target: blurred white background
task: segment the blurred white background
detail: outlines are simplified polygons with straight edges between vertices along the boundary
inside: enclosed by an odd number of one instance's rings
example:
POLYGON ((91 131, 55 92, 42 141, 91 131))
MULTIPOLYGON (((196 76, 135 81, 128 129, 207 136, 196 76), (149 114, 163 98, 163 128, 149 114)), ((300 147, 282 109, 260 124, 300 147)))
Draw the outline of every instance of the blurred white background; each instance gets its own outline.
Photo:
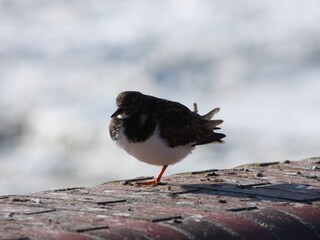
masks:
POLYGON ((65 187, 94 185, 113 179, 131 178, 144 175, 157 175, 160 168, 139 162, 120 149, 110 140, 107 128, 110 116, 115 109, 115 98, 119 92, 126 90, 138 90, 148 94, 181 102, 191 108, 194 101, 198 103, 199 113, 203 114, 215 107, 222 107, 218 117, 225 120, 221 131, 227 135, 225 144, 200 146, 186 160, 168 168, 166 175, 186 171, 234 167, 245 163, 284 160, 296 160, 320 154, 320 2, 316 0, 204 1, 195 0, 159 1, 149 1, 55 0, 0 0, 0 194, 20 193, 65 187))

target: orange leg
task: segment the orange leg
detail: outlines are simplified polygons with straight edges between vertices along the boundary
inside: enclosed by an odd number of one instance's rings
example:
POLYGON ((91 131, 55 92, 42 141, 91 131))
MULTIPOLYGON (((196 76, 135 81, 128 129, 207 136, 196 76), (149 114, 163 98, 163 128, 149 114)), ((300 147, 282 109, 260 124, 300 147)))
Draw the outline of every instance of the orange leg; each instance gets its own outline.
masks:
POLYGON ((149 181, 138 182, 139 185, 156 185, 160 182, 161 178, 165 171, 168 166, 169 165, 164 165, 157 178, 149 181))

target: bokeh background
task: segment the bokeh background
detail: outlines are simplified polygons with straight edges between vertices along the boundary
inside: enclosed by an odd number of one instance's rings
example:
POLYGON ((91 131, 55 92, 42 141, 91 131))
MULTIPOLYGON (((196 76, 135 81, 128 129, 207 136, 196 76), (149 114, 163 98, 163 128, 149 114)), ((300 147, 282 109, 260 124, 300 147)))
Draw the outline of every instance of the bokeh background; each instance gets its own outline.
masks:
POLYGON ((197 0, 156 1, 54 0, 0 0, 0 194, 20 193, 65 187, 94 185, 113 179, 119 179, 158 174, 160 168, 139 162, 117 147, 109 138, 107 127, 110 116, 115 109, 115 96, 123 90, 138 90, 148 94, 181 102, 190 108, 197 101, 201 115, 218 106, 222 108, 218 116, 225 120, 221 131, 227 135, 226 144, 200 146, 184 161, 168 168, 166 174, 206 169, 234 167, 245 163, 284 160, 293 160, 320 155, 320 4, 318 0, 201 1, 197 0))

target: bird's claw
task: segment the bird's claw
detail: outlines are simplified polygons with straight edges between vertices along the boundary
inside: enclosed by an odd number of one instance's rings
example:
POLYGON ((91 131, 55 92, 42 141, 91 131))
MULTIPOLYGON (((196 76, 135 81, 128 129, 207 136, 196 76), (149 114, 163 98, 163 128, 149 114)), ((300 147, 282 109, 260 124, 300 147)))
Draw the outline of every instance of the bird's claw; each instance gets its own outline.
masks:
POLYGON ((137 185, 141 186, 139 185, 151 185, 155 186, 159 184, 159 181, 156 179, 152 179, 154 180, 144 181, 139 181, 138 180, 137 185))

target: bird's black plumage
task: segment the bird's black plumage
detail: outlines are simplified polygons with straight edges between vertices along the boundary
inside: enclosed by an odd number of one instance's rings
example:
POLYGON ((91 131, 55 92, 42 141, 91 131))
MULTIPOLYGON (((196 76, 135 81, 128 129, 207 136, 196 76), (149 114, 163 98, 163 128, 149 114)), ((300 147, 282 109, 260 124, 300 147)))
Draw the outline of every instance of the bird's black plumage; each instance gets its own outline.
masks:
POLYGON ((199 145, 214 142, 223 142, 220 140, 226 136, 221 133, 217 133, 213 131, 223 120, 211 120, 199 115, 199 114, 190 110, 185 106, 179 103, 143 94, 139 92, 127 91, 119 94, 116 101, 118 109, 112 116, 112 119, 109 128, 110 135, 113 140, 117 140, 120 128, 123 128, 126 136, 129 142, 142 142, 148 139, 154 132, 158 125, 160 135, 167 143, 169 147, 181 146, 190 144, 194 145, 199 145), (118 117, 122 114, 123 117, 118 117))

